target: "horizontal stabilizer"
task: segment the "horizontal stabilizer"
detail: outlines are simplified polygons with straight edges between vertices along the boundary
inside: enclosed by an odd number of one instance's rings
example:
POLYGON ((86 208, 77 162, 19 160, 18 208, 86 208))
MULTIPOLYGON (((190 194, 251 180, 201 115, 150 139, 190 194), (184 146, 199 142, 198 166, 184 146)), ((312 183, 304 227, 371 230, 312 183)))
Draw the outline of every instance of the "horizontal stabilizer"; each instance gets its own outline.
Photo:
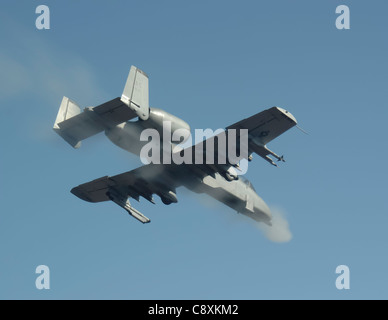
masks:
POLYGON ((53 129, 66 141, 74 148, 79 148, 81 145, 81 141, 94 135, 128 121, 138 116, 141 120, 147 120, 149 116, 149 99, 148 76, 142 71, 132 65, 122 96, 111 100, 96 107, 91 107, 85 108, 83 112, 79 106, 73 101, 66 97, 63 97, 53 129))
POLYGON ((136 113, 121 101, 120 98, 116 98, 93 108, 94 107, 85 108, 84 112, 82 112, 79 106, 74 102, 68 98, 64 97, 61 104, 53 129, 57 133, 74 148, 79 148, 81 145, 81 141, 101 132, 114 127, 119 124, 132 119, 136 117, 136 113))

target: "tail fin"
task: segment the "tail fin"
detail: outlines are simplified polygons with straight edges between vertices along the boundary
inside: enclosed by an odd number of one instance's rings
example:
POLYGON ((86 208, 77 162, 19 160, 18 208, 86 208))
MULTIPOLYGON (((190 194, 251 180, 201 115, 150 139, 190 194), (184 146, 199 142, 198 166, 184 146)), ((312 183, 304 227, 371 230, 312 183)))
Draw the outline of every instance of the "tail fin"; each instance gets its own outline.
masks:
POLYGON ((72 146, 75 148, 79 148, 81 146, 81 142, 65 134, 61 129, 58 124, 62 122, 78 115, 82 112, 79 106, 74 102, 68 98, 67 97, 63 97, 54 125, 53 129, 65 140, 72 146))
POLYGON ((121 97, 121 101, 134 111, 142 120, 147 120, 149 116, 149 93, 148 76, 142 71, 134 66, 131 67, 124 90, 121 97))
POLYGON ((59 130, 59 126, 57 124, 68 119, 73 117, 81 113, 81 110, 79 106, 73 101, 66 97, 63 97, 57 116, 54 126, 54 128, 58 128, 59 130))

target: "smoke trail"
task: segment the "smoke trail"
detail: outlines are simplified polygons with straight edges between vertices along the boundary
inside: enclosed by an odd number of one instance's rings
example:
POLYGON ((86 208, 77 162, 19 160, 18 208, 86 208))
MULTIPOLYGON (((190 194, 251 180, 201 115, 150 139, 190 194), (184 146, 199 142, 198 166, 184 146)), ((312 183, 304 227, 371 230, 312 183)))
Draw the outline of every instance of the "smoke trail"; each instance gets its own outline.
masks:
POLYGON ((266 225, 262 223, 257 224, 257 226, 263 233, 267 239, 273 242, 280 243, 290 242, 293 236, 289 227, 289 224, 284 213, 281 209, 277 208, 270 208, 273 216, 272 223, 271 227, 266 225))
POLYGON ((263 233, 266 238, 271 241, 277 243, 286 243, 292 240, 293 236, 288 223, 285 212, 281 208, 275 207, 271 207, 272 219, 272 226, 269 226, 263 223, 259 223, 246 216, 242 214, 237 214, 231 209, 226 209, 224 205, 207 195, 194 193, 190 192, 186 189, 182 189, 181 192, 194 197, 203 205, 210 209, 215 210, 221 213, 225 213, 225 210, 230 210, 229 214, 222 216, 226 219, 232 223, 241 222, 241 221, 250 223, 252 224, 263 233))

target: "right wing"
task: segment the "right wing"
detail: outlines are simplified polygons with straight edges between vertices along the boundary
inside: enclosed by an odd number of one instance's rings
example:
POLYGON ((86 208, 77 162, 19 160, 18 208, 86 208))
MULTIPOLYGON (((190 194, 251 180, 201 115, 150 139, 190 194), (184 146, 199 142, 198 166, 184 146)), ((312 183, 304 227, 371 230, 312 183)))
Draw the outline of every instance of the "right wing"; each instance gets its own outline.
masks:
POLYGON ((98 133, 139 116, 141 119, 145 120, 149 118, 148 76, 142 71, 132 66, 121 98, 116 98, 96 107, 85 108, 83 113, 78 105, 67 97, 63 98, 53 129, 66 141, 75 148, 81 147, 81 141, 98 133))
POLYGON ((182 184, 175 182, 171 173, 168 169, 169 165, 163 165, 149 164, 127 172, 111 177, 106 176, 78 186, 72 189, 71 192, 81 199, 90 202, 101 202, 111 200, 107 194, 109 191, 114 190, 117 192, 128 195, 137 200, 141 196, 152 202, 152 195, 156 194, 162 197, 169 191, 176 191, 174 190, 182 184))

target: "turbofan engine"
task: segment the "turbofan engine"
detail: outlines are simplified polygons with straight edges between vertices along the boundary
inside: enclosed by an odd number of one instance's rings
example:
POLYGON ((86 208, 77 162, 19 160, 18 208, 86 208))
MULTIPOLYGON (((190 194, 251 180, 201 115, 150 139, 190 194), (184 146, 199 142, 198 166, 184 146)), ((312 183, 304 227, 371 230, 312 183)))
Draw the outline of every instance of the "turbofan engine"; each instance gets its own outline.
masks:
POLYGON ((118 146, 132 153, 139 155, 141 150, 148 142, 139 140, 144 129, 155 129, 159 134, 161 139, 167 139, 168 141, 172 141, 172 136, 176 130, 181 129, 186 130, 185 138, 180 141, 173 141, 176 143, 183 143, 189 138, 190 126, 183 120, 161 109, 155 108, 150 108, 149 118, 145 120, 130 121, 122 123, 111 129, 105 131, 106 136, 114 143, 118 146), (169 132, 170 136, 166 136, 169 132))
POLYGON ((156 129, 163 136, 163 128, 167 129, 171 129, 171 135, 177 130, 182 129, 190 133, 190 127, 187 122, 161 109, 155 108, 150 108, 150 114, 148 120, 144 121, 141 121, 141 125, 145 128, 151 128, 156 129))

